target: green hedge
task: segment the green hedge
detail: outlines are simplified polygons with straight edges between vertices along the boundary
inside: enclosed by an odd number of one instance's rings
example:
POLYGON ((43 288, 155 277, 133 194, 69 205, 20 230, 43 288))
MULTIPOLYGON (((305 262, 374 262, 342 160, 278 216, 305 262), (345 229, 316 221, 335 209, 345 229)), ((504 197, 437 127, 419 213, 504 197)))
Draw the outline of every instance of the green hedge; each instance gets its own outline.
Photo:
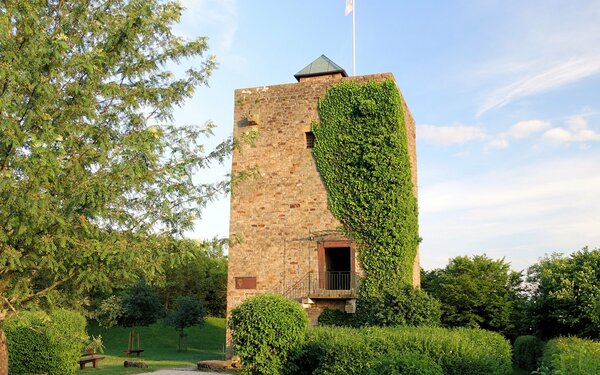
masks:
POLYGON ((544 349, 539 374, 548 375, 596 375, 600 374, 600 342, 572 337, 563 337, 548 341, 544 349))
POLYGON ((265 294, 252 297, 246 300, 239 306, 231 311, 231 316, 229 320, 229 325, 232 331, 232 339, 235 351, 244 365, 244 374, 281 374, 288 356, 300 348, 304 340, 308 326, 308 319, 300 304, 295 301, 277 295, 265 294))
POLYGON ((514 343, 514 361, 516 365, 523 369, 532 371, 537 369, 543 353, 545 342, 534 336, 526 335, 517 337, 514 343))
POLYGON ((413 352, 398 352, 383 358, 380 362, 376 363, 373 370, 369 372, 369 375, 444 375, 443 370, 439 365, 430 358, 424 355, 413 352))
POLYGON ((5 322, 4 329, 8 341, 9 355, 9 374, 46 373, 50 375, 62 375, 73 374, 77 371, 79 359, 84 347, 86 338, 86 319, 78 313, 60 309, 47 314, 43 312, 22 312, 15 317, 5 322))
POLYGON ((354 314, 350 314, 339 310, 326 308, 321 313, 318 318, 318 324, 321 326, 335 326, 346 327, 354 325, 353 318, 354 314))
POLYGON ((359 329, 334 327, 317 327, 310 330, 302 350, 293 360, 293 366, 301 369, 300 374, 367 374, 374 371, 387 356, 393 356, 397 353, 413 352, 426 356, 439 365, 447 375, 506 375, 511 374, 511 350, 509 342, 497 333, 474 329, 449 329, 429 327, 392 327, 380 328, 376 327, 359 329))

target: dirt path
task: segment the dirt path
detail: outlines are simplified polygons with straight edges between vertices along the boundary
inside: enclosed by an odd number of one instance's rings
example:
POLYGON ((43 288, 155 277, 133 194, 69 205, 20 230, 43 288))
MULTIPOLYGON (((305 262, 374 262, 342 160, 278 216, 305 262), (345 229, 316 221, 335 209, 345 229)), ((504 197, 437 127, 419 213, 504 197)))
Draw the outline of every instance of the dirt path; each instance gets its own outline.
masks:
POLYGON ((192 367, 188 368, 184 368, 164 369, 160 370, 150 373, 145 373, 143 374, 164 375, 185 375, 189 374, 189 375, 193 372, 197 373, 199 375, 222 375, 225 373, 207 372, 201 372, 194 368, 195 367, 192 367))
POLYGON ((218 372, 200 371, 193 367, 188 368, 182 368, 164 369, 149 373, 149 372, 137 374, 140 375, 146 374, 159 375, 193 375, 190 373, 195 373, 198 375, 231 375, 227 372, 218 372))

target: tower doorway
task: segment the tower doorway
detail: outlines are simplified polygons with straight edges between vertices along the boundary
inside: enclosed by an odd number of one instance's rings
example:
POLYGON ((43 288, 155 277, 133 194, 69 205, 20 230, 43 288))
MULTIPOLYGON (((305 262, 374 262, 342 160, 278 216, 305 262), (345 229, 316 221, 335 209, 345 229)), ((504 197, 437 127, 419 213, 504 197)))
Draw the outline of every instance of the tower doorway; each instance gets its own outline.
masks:
POLYGON ((351 259, 351 247, 325 247, 325 261, 326 283, 326 289, 331 290, 346 290, 350 289, 351 259))
POLYGON ((354 264, 354 248, 351 241, 324 241, 319 243, 318 249, 319 255, 319 287, 326 290, 349 290, 353 288, 354 273, 355 269, 354 264))

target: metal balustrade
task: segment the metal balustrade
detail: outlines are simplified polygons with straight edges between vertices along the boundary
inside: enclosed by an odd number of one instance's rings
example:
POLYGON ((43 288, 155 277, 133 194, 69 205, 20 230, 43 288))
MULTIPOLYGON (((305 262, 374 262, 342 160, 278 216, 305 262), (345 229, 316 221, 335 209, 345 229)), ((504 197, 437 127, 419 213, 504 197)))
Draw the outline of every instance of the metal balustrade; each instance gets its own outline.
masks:
POLYGON ((358 283, 358 277, 355 272, 345 271, 330 271, 322 273, 314 272, 309 272, 299 279, 292 282, 282 283, 276 288, 271 291, 289 298, 299 300, 303 298, 310 298, 314 299, 323 298, 339 299, 346 298, 356 298, 358 283))

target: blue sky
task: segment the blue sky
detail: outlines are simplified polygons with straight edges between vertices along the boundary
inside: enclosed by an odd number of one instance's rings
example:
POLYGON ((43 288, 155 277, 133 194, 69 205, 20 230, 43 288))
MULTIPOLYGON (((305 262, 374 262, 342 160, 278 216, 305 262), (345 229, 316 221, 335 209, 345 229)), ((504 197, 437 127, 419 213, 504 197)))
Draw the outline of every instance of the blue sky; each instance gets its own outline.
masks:
MULTIPOLYGON (((600 248, 600 21, 600 0, 559 1, 547 0, 513 1, 376 1, 356 0, 357 75, 392 71, 417 123, 417 140, 422 267, 428 269, 445 266, 449 258, 460 255, 485 253, 494 258, 505 257, 516 270, 525 269, 546 253, 575 251, 586 245, 600 248)), ((203 123, 212 119, 218 126, 209 146, 231 134, 233 125, 233 89, 294 82, 293 74, 323 53, 351 73, 352 69, 351 16, 344 16, 345 0, 276 1, 272 0, 183 0, 186 11, 175 31, 186 36, 209 36, 211 53, 216 55, 219 67, 210 80, 210 88, 201 87, 193 99, 175 113, 179 123, 203 123)), ((228 196, 206 207, 203 217, 189 237, 228 236, 229 200, 228 196)), ((198 175, 199 180, 213 180, 228 172, 229 164, 198 175)))

